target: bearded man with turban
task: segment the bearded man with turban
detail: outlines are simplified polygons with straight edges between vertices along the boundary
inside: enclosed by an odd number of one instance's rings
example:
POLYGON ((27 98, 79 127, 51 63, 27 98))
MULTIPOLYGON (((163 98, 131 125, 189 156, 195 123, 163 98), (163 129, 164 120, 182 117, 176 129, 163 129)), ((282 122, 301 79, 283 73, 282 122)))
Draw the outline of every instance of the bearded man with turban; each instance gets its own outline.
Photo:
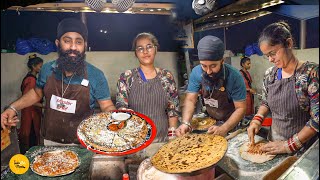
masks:
POLYGON ((45 105, 44 118, 40 132, 45 146, 54 145, 79 144, 76 134, 77 127, 82 120, 93 114, 95 106, 95 101, 99 104, 101 111, 106 112, 116 109, 111 99, 107 80, 103 72, 86 61, 86 56, 85 51, 87 46, 88 32, 86 25, 80 20, 72 18, 66 18, 59 23, 57 29, 57 37, 55 42, 58 49, 58 59, 48 62, 43 65, 36 83, 36 87, 32 89, 16 101, 11 104, 1 115, 1 125, 3 129, 16 125, 18 121, 17 116, 18 111, 37 102, 43 97, 45 97, 45 105))

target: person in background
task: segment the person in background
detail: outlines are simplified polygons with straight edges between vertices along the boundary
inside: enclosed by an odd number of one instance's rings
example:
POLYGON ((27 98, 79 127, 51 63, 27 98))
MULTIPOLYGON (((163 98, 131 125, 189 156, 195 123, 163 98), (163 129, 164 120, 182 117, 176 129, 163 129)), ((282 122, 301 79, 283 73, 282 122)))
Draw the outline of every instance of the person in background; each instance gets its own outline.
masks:
MULTIPOLYGON (((34 104, 21 110, 21 123, 20 127, 18 131, 19 143, 20 151, 23 155, 32 145, 39 145, 40 141, 40 126, 42 115, 42 107, 43 109, 42 99, 34 104), (33 136, 30 135, 35 135, 35 139, 33 136)), ((35 54, 29 56, 29 59, 27 65, 30 70, 24 78, 20 88, 22 92, 22 95, 27 93, 31 89, 33 89, 36 85, 37 75, 40 71, 43 64, 43 60, 35 54)))
POLYGON ((119 109, 130 109, 146 115, 152 119, 156 126, 157 130, 157 134, 155 140, 152 142, 163 142, 167 140, 167 135, 174 138, 174 131, 178 125, 178 119, 179 103, 178 94, 175 81, 172 73, 165 69, 157 67, 154 64, 156 55, 160 46, 154 34, 144 32, 137 35, 134 40, 132 46, 136 56, 139 61, 139 67, 129 70, 128 70, 121 74, 117 84, 116 107, 119 109))
POLYGON ((214 125, 208 129, 208 133, 224 136, 237 125, 244 116, 246 109, 246 89, 244 81, 238 69, 235 68, 228 64, 224 63, 224 44, 218 37, 208 35, 202 38, 199 42, 197 48, 200 65, 194 67, 190 75, 186 96, 184 103, 182 115, 182 123, 176 131, 177 137, 193 130, 190 123, 192 119, 200 88, 202 87, 202 95, 206 108, 206 110, 210 117, 218 121, 222 122, 222 126, 214 125))
POLYGON ((36 87, 30 90, 19 99, 11 104, 1 115, 1 125, 4 129, 10 126, 15 126, 19 120, 13 118, 17 115, 17 111, 32 105, 40 100, 44 96, 46 101, 44 116, 44 120, 41 124, 41 135, 44 140, 44 146, 57 145, 66 145, 79 144, 76 134, 77 127, 82 120, 93 114, 96 101, 99 104, 101 111, 106 112, 116 109, 111 101, 110 96, 108 83, 102 71, 92 65, 86 61, 86 57, 85 50, 87 46, 88 32, 87 28, 83 22, 77 19, 71 18, 66 18, 61 21, 57 28, 57 38, 55 42, 58 48, 58 59, 44 64, 40 72, 37 80, 36 87))
POLYGON ((250 74, 248 70, 250 69, 251 65, 251 61, 249 57, 242 57, 240 61, 241 69, 240 71, 244 79, 244 80, 246 87, 247 94, 246 95, 246 112, 245 116, 250 116, 254 114, 254 96, 253 96, 256 92, 252 87, 252 79, 250 74))
POLYGON ((262 150, 270 154, 282 154, 286 153, 291 154, 299 151, 302 152, 307 148, 318 138, 319 126, 319 65, 315 63, 301 60, 296 57, 293 52, 294 42, 291 32, 290 26, 286 22, 280 21, 271 24, 264 28, 259 39, 259 46, 266 59, 275 65, 269 68, 265 73, 263 81, 263 101, 257 113, 251 122, 247 130, 250 141, 254 144, 254 137, 260 130, 264 118, 271 110, 272 120, 272 124, 268 136, 270 142, 263 146, 262 150))

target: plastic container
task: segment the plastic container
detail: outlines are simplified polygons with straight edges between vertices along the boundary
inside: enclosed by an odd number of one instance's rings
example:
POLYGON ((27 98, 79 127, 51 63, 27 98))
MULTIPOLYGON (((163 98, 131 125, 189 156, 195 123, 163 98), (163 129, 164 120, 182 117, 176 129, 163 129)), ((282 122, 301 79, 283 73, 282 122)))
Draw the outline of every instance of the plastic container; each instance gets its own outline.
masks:
POLYGON ((129 180, 129 176, 126 172, 124 175, 123 173, 123 177, 122 180, 129 180))
POLYGON ((262 125, 263 126, 271 126, 272 124, 272 118, 270 117, 266 117, 263 122, 262 125))

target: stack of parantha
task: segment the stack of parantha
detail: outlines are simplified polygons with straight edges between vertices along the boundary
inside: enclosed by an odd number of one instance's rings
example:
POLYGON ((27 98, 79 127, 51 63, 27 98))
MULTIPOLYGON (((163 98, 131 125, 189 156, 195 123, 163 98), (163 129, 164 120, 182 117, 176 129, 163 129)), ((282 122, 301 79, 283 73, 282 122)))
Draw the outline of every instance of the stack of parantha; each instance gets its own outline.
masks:
POLYGON ((210 127, 214 125, 215 123, 216 125, 216 120, 215 120, 210 117, 196 117, 192 119, 191 124, 194 130, 208 130, 209 128, 210 127))

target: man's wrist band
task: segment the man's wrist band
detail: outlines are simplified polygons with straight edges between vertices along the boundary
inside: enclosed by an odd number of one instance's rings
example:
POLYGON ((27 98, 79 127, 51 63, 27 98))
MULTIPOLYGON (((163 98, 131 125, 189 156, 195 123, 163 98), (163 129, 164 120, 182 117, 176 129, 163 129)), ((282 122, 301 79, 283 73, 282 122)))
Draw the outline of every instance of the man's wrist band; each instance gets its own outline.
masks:
POLYGON ((181 124, 183 124, 187 125, 191 132, 193 129, 190 122, 186 122, 182 121, 181 124))
POLYGON ((11 105, 7 108, 13 110, 16 114, 17 116, 18 114, 17 108, 16 110, 13 106, 12 106, 11 105))

